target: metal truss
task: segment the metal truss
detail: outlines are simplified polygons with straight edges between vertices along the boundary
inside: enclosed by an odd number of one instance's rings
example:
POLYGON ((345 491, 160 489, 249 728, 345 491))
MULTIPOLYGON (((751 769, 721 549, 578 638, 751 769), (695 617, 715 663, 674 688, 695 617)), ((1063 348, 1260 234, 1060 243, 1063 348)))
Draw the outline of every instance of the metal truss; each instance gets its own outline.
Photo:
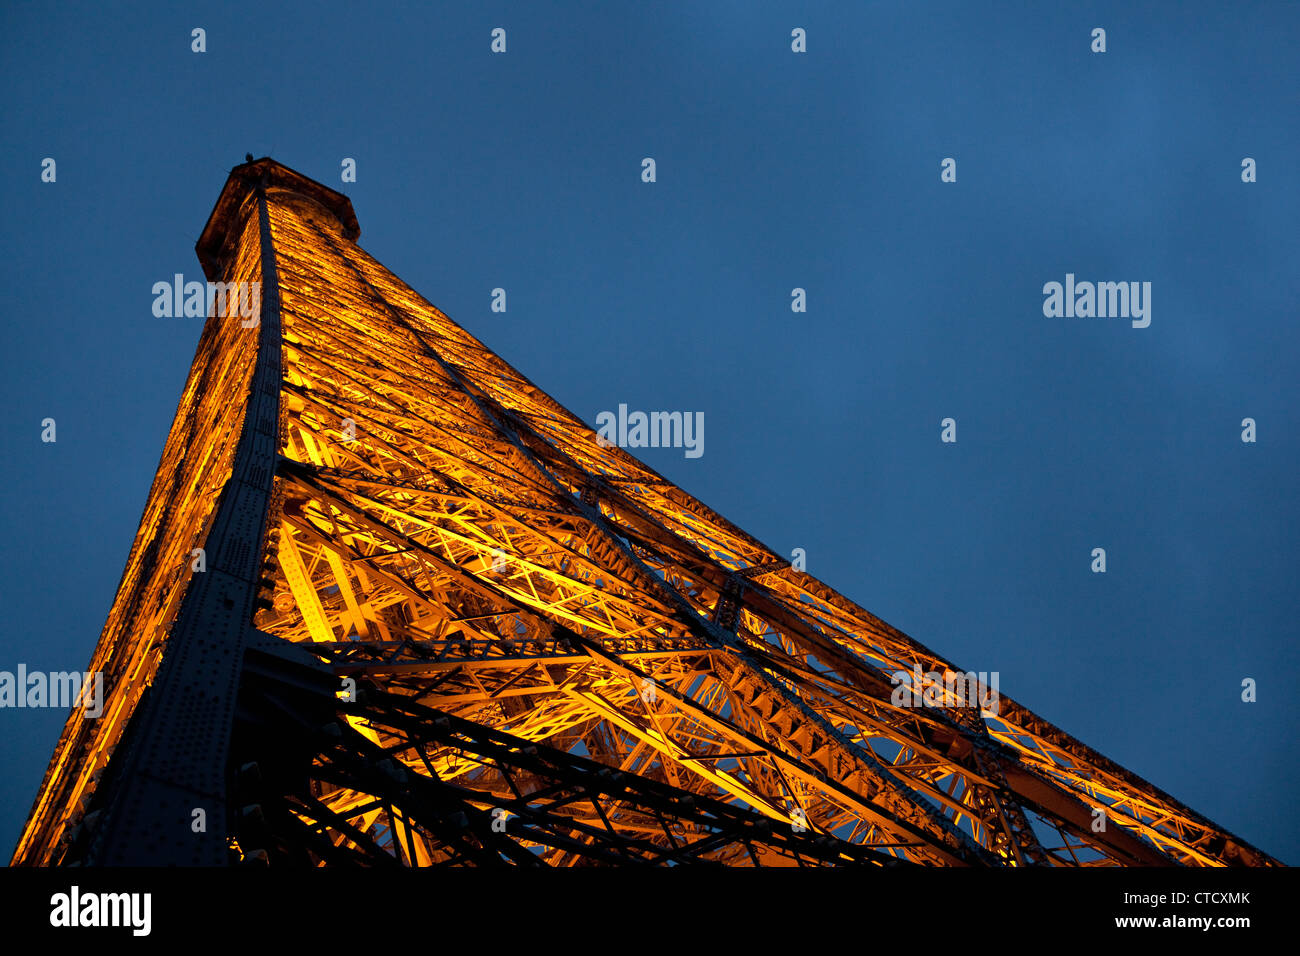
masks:
POLYGON ((105 671, 108 707, 98 722, 71 715, 13 859, 16 863, 123 862, 422 865, 922 865, 955 866, 1277 865, 1276 861, 1003 695, 988 707, 986 686, 802 571, 593 431, 362 251, 348 200, 268 159, 235 168, 197 247, 211 281, 262 281, 263 316, 255 329, 215 316, 207 323, 125 573, 90 669, 105 671), (941 677, 899 699, 897 672, 941 677), (192 549, 206 549, 207 570, 192 570, 192 549), (215 825, 194 834, 196 807, 215 825))

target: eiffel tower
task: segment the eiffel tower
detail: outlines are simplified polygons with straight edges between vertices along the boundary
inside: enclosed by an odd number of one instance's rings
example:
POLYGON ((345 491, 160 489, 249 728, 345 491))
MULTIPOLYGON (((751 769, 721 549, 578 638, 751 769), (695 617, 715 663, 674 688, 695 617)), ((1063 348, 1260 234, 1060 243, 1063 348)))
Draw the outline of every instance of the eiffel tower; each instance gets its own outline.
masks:
POLYGON ((209 283, 260 283, 260 312, 247 321, 210 311, 113 605, 89 667, 104 674, 105 706, 97 720, 72 710, 12 858, 19 865, 460 865, 1007 866, 1280 865, 1273 859, 841 596, 594 432, 355 245, 360 228, 348 198, 266 158, 234 167, 196 246, 209 283))

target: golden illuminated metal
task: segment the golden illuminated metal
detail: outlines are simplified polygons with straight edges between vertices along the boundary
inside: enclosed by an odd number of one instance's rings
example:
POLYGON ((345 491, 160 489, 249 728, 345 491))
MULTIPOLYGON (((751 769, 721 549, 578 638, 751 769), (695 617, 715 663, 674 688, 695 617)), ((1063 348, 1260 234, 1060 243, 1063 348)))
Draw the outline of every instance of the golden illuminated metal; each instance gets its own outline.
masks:
MULTIPOLYGON (((266 204, 278 275, 281 330, 280 455, 264 549, 273 571, 252 624, 262 632, 306 645, 335 672, 515 738, 589 756, 613 770, 747 809, 795 833, 799 828, 922 864, 1257 865, 1273 860, 1003 695, 997 708, 897 706, 888 674, 961 670, 819 582, 617 447, 604 447, 585 425, 349 240, 337 215, 303 194, 270 189, 266 204)), ((212 318, 205 328, 124 577, 90 668, 105 670, 111 710, 99 722, 70 718, 14 857, 16 862, 59 862, 66 835, 149 683, 188 580, 190 550, 203 545, 246 402, 257 339, 235 321, 212 318)), ((448 860, 450 851, 422 826, 363 790, 314 786, 314 808, 294 811, 340 848, 382 830, 389 853, 410 866, 448 860), (321 824, 331 813, 356 829, 321 824)), ((426 751, 371 718, 344 713, 348 725, 388 752, 406 773, 465 785, 479 807, 521 806, 504 773, 450 745, 426 751)), ((644 809, 578 798, 564 808, 574 822, 654 844, 666 838, 644 809)), ((225 277, 248 281, 262 276, 257 218, 249 198, 225 232, 225 277)), ((796 862, 769 847, 754 854, 731 842, 710 857, 734 864, 796 862)), ((545 862, 563 866, 579 859, 573 850, 532 846, 545 862)))

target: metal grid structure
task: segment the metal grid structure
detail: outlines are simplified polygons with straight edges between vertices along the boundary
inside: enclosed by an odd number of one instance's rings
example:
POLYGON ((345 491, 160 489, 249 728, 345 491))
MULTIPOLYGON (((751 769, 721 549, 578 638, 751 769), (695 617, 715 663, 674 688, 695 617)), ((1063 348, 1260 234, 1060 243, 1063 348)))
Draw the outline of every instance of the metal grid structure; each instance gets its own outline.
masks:
POLYGON ((108 703, 97 721, 72 712, 14 855, 15 864, 530 865, 1278 865, 1276 861, 1003 695, 987 707, 988 687, 810 576, 594 432, 356 246, 357 222, 347 198, 266 158, 235 167, 197 246, 210 282, 261 282, 261 321, 208 318, 114 605, 89 668, 104 672, 108 703), (899 699, 897 672, 932 676, 899 699))

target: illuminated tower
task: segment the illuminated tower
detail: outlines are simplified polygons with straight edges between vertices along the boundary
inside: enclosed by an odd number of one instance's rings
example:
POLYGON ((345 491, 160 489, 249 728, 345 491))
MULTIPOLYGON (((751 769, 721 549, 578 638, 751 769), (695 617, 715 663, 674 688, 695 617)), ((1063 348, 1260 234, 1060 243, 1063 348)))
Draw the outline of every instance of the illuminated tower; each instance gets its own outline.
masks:
POLYGON ((719 862, 732 865, 1275 865, 1269 857, 858 607, 595 433, 358 248, 358 224, 347 198, 265 158, 234 168, 196 247, 208 280, 258 289, 260 316, 215 308, 207 320, 113 607, 89 668, 104 673, 105 711, 97 720, 72 711, 14 855, 15 863, 184 864, 566 865, 719 862))

